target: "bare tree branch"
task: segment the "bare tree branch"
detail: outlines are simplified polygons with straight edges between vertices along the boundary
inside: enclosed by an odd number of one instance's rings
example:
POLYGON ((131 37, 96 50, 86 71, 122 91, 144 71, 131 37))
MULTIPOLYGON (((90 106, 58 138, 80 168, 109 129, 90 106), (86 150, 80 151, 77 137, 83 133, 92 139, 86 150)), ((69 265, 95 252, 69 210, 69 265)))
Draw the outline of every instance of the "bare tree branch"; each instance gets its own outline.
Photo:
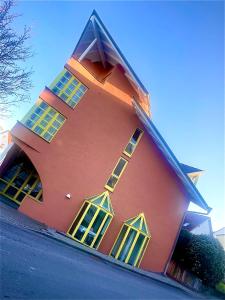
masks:
POLYGON ((18 34, 12 27, 14 20, 20 15, 11 13, 11 10, 15 4, 15 0, 5 0, 0 7, 0 117, 7 117, 11 114, 13 109, 16 104, 30 100, 29 91, 31 87, 31 82, 30 77, 32 73, 32 70, 28 70, 22 66, 22 63, 26 62, 33 54, 29 46, 25 46, 30 37, 30 28, 25 26, 22 33, 18 34))

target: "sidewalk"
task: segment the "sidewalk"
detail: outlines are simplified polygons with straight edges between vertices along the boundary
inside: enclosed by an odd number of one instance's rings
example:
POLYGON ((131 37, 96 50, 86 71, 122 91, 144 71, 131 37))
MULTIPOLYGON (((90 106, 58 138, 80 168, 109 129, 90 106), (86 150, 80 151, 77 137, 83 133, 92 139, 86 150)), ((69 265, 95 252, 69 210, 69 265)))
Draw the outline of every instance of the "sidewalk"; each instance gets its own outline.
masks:
POLYGON ((0 203, 0 221, 11 224, 15 226, 19 227, 24 230, 29 230, 48 237, 66 245, 80 250, 90 254, 101 259, 106 263, 116 265, 121 268, 128 271, 156 280, 168 285, 182 290, 196 298, 200 298, 204 299, 205 297, 187 288, 175 281, 163 275, 151 272, 145 271, 141 269, 128 265, 117 260, 111 257, 101 253, 93 249, 87 247, 69 238, 63 233, 50 228, 43 224, 34 220, 14 209, 1 202, 0 203))

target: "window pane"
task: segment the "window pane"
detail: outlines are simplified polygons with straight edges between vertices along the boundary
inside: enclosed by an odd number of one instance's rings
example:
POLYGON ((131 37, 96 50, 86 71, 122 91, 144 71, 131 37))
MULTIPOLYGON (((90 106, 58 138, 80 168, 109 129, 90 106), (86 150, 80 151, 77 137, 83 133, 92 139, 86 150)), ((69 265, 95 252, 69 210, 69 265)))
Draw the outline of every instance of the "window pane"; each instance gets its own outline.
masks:
POLYGON ((63 123, 65 119, 62 115, 58 115, 57 117, 57 121, 60 121, 58 122, 63 123))
POLYGON ((147 234, 148 234, 148 233, 144 220, 142 226, 142 231, 147 234))
POLYGON ((131 156, 132 155, 134 151, 138 141, 140 138, 143 131, 141 129, 137 128, 131 138, 129 142, 124 151, 126 155, 127 154, 131 156))
POLYGON ((25 123, 25 124, 28 128, 32 128, 35 123, 30 120, 27 120, 25 123))
POLYGON ((21 166, 21 164, 19 164, 12 166, 10 169, 6 170, 7 171, 3 174, 2 178, 7 181, 10 181, 16 174, 18 170, 21 166))
POLYGON ((7 184, 0 179, 0 192, 4 190, 7 184))
POLYGON ((132 226, 138 229, 140 229, 141 222, 141 218, 140 218, 132 224, 132 226))
POLYGON ((69 82, 68 81, 68 80, 64 75, 60 80, 65 86, 65 83, 69 82))
POLYGON ((55 86, 52 90, 54 93, 58 95, 60 92, 60 90, 56 87, 55 86))
POLYGON ((31 196, 35 198, 36 198, 36 197, 40 191, 41 189, 42 191, 42 185, 40 181, 37 182, 37 183, 33 188, 30 193, 31 196))
POLYGON ((81 85, 80 88, 83 93, 88 89, 83 85, 81 85))
POLYGON ((85 245, 86 243, 89 247, 93 241, 100 226, 101 225, 104 218, 106 214, 105 212, 100 210, 93 224, 88 233, 88 234, 85 239, 84 241, 85 245))
POLYGON ((110 211, 108 198, 106 197, 102 205, 101 206, 105 209, 109 211, 110 211))
POLYGON ((80 212, 74 221, 72 226, 71 227, 69 231, 69 234, 72 235, 76 227, 84 213, 86 208, 87 208, 88 204, 88 203, 85 202, 80 212))
POLYGON ((64 92, 60 97, 62 98, 62 100, 66 101, 68 97, 64 92))
POLYGON ((106 184, 108 186, 112 188, 112 190, 115 186, 118 180, 117 178, 112 175, 111 176, 106 184))
POLYGON ((135 148, 135 147, 132 143, 128 143, 128 144, 125 149, 125 153, 126 152, 131 155, 133 152, 135 148))
POLYGON ((39 118, 39 116, 38 115, 34 113, 34 114, 31 115, 30 119, 34 122, 36 122, 39 118))
POLYGON ((130 230, 123 246, 118 257, 118 259, 124 262, 127 257, 128 254, 133 242, 135 238, 136 234, 138 234, 137 230, 131 229, 130 230))
POLYGON ((57 121, 55 120, 52 125, 57 128, 58 128, 62 125, 57 121))
POLYGON ((73 236, 79 240, 81 240, 89 225, 97 209, 98 208, 93 205, 91 205, 88 210, 88 211, 85 216, 75 235, 73 236))
POLYGON ((93 248, 97 248, 98 247, 103 235, 104 235, 105 232, 112 218, 110 215, 108 215, 106 220, 101 230, 101 231, 98 236, 93 246, 93 248))
POLYGON ((64 85, 63 83, 59 81, 56 86, 57 86, 57 88, 61 89, 65 86, 64 85))
POLYGON ((28 171, 22 170, 21 170, 14 180, 12 184, 18 188, 20 188, 24 183, 30 174, 28 171))
POLYGON ((13 198, 18 191, 19 190, 11 186, 6 190, 5 194, 13 198))
POLYGON ((126 161, 125 160, 121 158, 118 163, 113 173, 114 174, 118 176, 119 177, 123 169, 126 164, 126 161))
POLYGON ((27 183, 23 189, 24 192, 27 193, 29 192, 32 186, 35 182, 37 179, 35 176, 31 176, 27 183))
POLYGON ((138 255, 142 245, 144 241, 145 237, 144 235, 140 234, 136 242, 131 255, 129 259, 128 264, 133 265, 134 265, 136 259, 138 255))
POLYGON ((69 96, 70 96, 70 95, 72 92, 69 88, 65 90, 65 94, 69 96))
POLYGON ((129 228, 125 225, 123 225, 122 230, 120 233, 120 234, 116 242, 116 243, 113 248, 111 254, 111 256, 115 257, 119 248, 124 237, 128 229, 129 228))
POLYGON ((79 82, 75 79, 74 79, 72 83, 76 86, 76 84, 77 86, 79 82))
POLYGON ((41 126, 46 127, 48 124, 49 123, 45 120, 42 120, 40 124, 41 126))
POLYGON ((103 199, 104 195, 100 195, 100 196, 93 200, 92 199, 92 203, 96 205, 100 205, 103 199))
POLYGON ((43 139, 47 139, 45 140, 50 141, 52 137, 48 132, 46 133, 45 133, 43 137, 45 138, 43 139))
POLYGON ((43 131, 43 130, 40 126, 36 126, 33 131, 38 134, 40 135, 43 131))
POLYGON ((52 119, 51 115, 47 114, 48 115, 45 115, 44 119, 47 123, 48 122, 52 119))
POLYGON ((57 112, 55 109, 51 108, 48 113, 49 113, 49 114, 51 117, 55 115, 57 112))
POLYGON ((48 132, 52 135, 54 135, 57 131, 58 130, 52 127, 51 126, 48 130, 48 132))
POLYGON ((45 110, 48 108, 48 104, 42 101, 40 104, 40 107, 45 110))
POLYGON ((20 202, 24 199, 24 197, 27 195, 25 193, 21 192, 17 195, 16 200, 20 202))
POLYGON ((71 98, 76 102, 78 102, 79 98, 76 94, 71 98))
POLYGON ((42 190, 37 198, 36 196, 36 199, 41 202, 43 201, 43 199, 42 190))
POLYGON ((68 101, 67 103, 70 107, 74 108, 74 107, 76 103, 72 100, 68 101))
POLYGON ((64 75, 67 79, 70 79, 72 76, 67 70, 64 75))
POLYGON ((132 137, 131 139, 133 143, 136 143, 138 140, 142 132, 141 130, 137 128, 135 131, 135 132, 132 137))
POLYGON ((136 264, 138 266, 142 258, 143 253, 145 250, 147 246, 148 242, 149 239, 147 237, 144 242, 144 245, 139 257, 138 260, 136 264))

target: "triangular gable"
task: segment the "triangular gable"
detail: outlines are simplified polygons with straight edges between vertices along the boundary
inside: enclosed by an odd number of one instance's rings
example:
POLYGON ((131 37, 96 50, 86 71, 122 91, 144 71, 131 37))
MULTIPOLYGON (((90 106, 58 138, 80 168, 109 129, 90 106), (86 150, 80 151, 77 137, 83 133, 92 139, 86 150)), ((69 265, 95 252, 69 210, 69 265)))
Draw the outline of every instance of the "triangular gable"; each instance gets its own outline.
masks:
POLYGON ((97 195, 96 195, 90 198, 86 199, 88 201, 98 206, 99 206, 108 211, 112 214, 114 214, 113 207, 112 209, 111 201, 109 196, 109 192, 107 191, 106 191, 101 194, 97 195))
POLYGON ((73 53, 73 57, 82 63, 82 60, 87 59, 95 63, 100 61, 105 69, 107 65, 114 66, 118 65, 122 66, 125 75, 132 86, 136 92, 139 96, 144 108, 148 114, 150 114, 149 107, 149 94, 147 90, 136 74, 115 42, 103 23, 95 10, 94 10, 88 21, 80 38, 77 44, 73 53))
POLYGON ((129 219, 125 221, 125 225, 126 224, 135 228, 141 231, 145 234, 149 236, 150 236, 148 228, 144 214, 145 213, 141 213, 135 217, 129 219))

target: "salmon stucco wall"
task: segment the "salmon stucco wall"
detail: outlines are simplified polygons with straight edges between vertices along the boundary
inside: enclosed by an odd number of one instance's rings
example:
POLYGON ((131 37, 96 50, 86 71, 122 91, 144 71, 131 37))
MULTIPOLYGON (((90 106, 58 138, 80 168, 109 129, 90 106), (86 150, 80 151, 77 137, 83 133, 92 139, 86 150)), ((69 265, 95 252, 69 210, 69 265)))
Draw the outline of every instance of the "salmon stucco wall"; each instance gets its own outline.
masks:
POLYGON ((77 213, 83 203, 84 199, 103 192, 105 184, 121 155, 126 158, 129 162, 114 191, 110 196, 115 215, 99 247, 99 251, 108 254, 124 221, 140 213, 144 212, 151 235, 151 239, 141 265, 144 269, 162 273, 164 270, 189 201, 175 174, 171 169, 138 119, 131 104, 131 100, 135 92, 119 68, 114 68, 105 82, 101 83, 80 64, 71 58, 66 66, 77 78, 87 86, 88 90, 74 110, 64 103, 47 88, 40 95, 42 99, 54 107, 68 119, 50 143, 45 141, 18 122, 12 131, 14 141, 28 156, 39 173, 43 186, 43 203, 38 203, 27 197, 22 203, 19 210, 33 218, 45 223, 60 231, 66 232, 77 213), (144 129, 144 134, 132 157, 128 158, 122 153, 134 131, 138 127, 144 129), (68 193, 72 196, 70 200, 65 197, 68 193))

